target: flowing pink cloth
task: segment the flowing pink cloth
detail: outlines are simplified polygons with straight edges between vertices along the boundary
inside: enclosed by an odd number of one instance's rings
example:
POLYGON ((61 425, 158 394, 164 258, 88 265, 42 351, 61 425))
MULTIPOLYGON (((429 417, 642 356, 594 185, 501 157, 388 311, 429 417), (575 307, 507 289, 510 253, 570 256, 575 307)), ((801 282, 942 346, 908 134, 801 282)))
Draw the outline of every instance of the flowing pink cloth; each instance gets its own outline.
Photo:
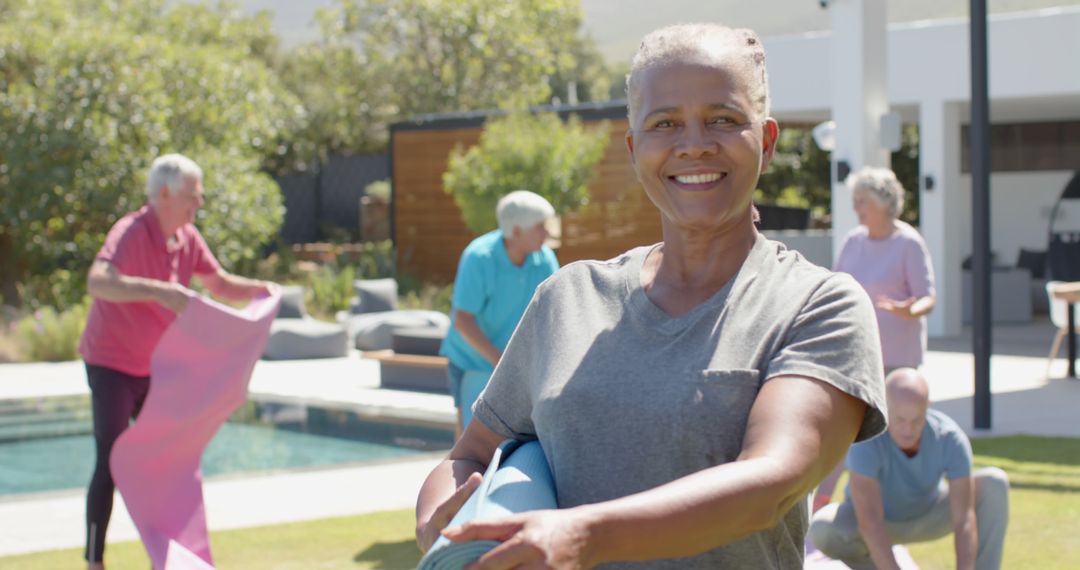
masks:
POLYGON ((195 569, 213 565, 202 494, 201 456, 207 444, 227 418, 246 401, 247 388, 255 363, 263 351, 280 301, 278 293, 254 301, 240 311, 200 297, 191 297, 187 308, 164 333, 151 358, 151 387, 137 421, 116 440, 110 460, 113 477, 156 570, 195 569), (192 565, 185 549, 206 564, 192 565))

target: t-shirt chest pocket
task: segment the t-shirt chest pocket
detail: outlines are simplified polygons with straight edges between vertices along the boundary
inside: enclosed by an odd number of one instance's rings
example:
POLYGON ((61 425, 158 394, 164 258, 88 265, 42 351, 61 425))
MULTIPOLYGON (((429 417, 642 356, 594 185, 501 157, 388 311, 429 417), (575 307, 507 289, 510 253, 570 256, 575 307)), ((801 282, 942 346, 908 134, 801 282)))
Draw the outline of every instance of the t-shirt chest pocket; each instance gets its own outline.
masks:
POLYGON ((754 369, 704 369, 694 375, 690 383, 689 400, 683 413, 684 423, 683 427, 684 435, 699 442, 704 452, 710 456, 710 463, 717 464, 733 461, 740 451, 750 411, 760 388, 761 380, 759 371, 754 369))

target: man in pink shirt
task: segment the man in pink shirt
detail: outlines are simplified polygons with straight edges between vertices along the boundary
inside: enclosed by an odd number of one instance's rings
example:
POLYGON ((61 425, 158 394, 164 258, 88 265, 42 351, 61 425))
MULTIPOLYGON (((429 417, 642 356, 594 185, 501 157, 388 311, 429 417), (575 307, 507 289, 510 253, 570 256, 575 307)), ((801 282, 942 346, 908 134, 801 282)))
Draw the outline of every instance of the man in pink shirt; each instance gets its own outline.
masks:
POLYGON ((93 301, 79 348, 85 362, 91 393, 97 460, 87 497, 87 532, 85 556, 90 569, 103 569, 102 558, 106 531, 111 514, 114 484, 108 463, 113 443, 137 416, 149 390, 150 358, 163 333, 188 304, 190 279, 195 275, 214 296, 243 301, 268 291, 269 283, 235 276, 222 269, 193 223, 196 213, 203 203, 202 170, 192 160, 177 153, 158 157, 150 168, 147 186, 148 204, 125 216, 112 227, 88 274, 87 289, 93 301))

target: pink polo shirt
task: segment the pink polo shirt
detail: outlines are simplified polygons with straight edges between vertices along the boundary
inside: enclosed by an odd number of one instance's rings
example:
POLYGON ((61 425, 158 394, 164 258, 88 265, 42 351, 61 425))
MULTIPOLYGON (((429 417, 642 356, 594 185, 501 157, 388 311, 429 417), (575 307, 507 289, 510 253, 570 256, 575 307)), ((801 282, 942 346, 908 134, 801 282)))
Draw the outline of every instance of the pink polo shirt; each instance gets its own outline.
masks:
MULTIPOLYGON (((154 210, 148 205, 123 217, 111 229, 95 259, 109 261, 121 274, 189 285, 193 274, 209 274, 218 272, 219 265, 195 226, 189 223, 177 230, 173 243, 167 241, 154 210)), ((176 317, 175 313, 156 302, 114 303, 94 298, 80 344, 79 351, 87 363, 117 370, 135 376, 148 376, 150 372, 150 357, 162 335, 176 317)))

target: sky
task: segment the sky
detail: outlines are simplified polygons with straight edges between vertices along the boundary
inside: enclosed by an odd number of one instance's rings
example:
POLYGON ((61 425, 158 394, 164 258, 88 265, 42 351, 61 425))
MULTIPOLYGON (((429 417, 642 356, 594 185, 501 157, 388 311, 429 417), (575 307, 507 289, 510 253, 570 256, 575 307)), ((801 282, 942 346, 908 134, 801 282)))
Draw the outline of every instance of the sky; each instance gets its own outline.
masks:
MULTIPOLYGON (((821 8, 818 0, 581 0, 586 30, 595 40, 601 52, 611 62, 629 62, 643 34, 664 25, 698 21, 718 21, 732 26, 752 28, 764 37, 827 30, 829 26, 828 11, 821 8)), ((274 27, 287 47, 313 39, 318 31, 312 21, 315 8, 333 6, 337 0, 240 0, 244 11, 253 12, 266 9, 275 13, 274 27)), ((906 22, 931 19, 967 17, 969 0, 884 0, 888 2, 889 18, 891 22, 906 22)), ((1031 10, 1057 6, 1080 6, 1080 0, 987 0, 991 14, 1031 10)))

